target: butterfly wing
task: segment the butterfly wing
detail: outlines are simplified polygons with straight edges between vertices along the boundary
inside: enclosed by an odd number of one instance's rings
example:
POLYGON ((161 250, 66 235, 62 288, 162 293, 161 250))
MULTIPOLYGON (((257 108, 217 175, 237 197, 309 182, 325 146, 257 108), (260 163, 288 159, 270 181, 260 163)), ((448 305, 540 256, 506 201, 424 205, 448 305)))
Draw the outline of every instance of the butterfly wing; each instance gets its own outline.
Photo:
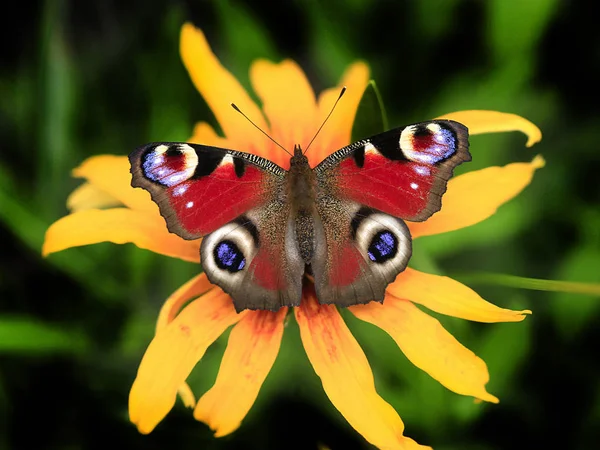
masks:
POLYGON ((210 281, 218 285, 232 296, 236 309, 278 309, 282 306, 299 305, 304 264, 295 255, 295 247, 285 245, 289 207, 285 198, 285 170, 270 161, 251 154, 201 145, 182 143, 153 143, 139 148, 130 155, 132 186, 146 189, 158 205, 170 231, 186 239, 195 239, 205 236, 201 246, 201 263, 210 281))
POLYGON ((238 217, 253 208, 271 201, 276 190, 272 188, 281 182, 286 172, 274 163, 251 154, 213 147, 183 143, 152 143, 139 148, 129 155, 132 177, 132 186, 144 188, 150 192, 153 200, 157 203, 170 231, 188 240, 197 239, 213 231, 238 217))
POLYGON ((289 240, 293 235, 289 221, 289 203, 282 201, 274 201, 250 211, 204 238, 201 247, 201 258, 203 267, 210 281, 220 286, 232 296, 237 312, 246 309, 265 309, 275 311, 284 306, 299 306, 305 265, 299 254, 295 243, 289 240))
POLYGON ((460 123, 444 120, 437 120, 399 128, 359 141, 332 154, 315 168, 319 189, 317 205, 324 232, 316 236, 326 251, 319 253, 312 263, 317 297, 321 303, 335 303, 342 306, 383 300, 385 289, 406 266, 411 254, 411 236, 403 220, 424 221, 441 208, 441 198, 454 169, 458 164, 470 160, 467 129, 460 123))
POLYGON ((441 198, 446 189, 447 183, 457 165, 471 159, 468 149, 468 131, 464 125, 450 120, 436 120, 399 128, 356 142, 334 153, 320 163, 315 169, 322 186, 340 198, 351 200, 407 221, 424 221, 441 208, 441 198))
POLYGON ((317 252, 311 266, 314 277, 317 296, 320 303, 344 306, 383 300, 385 289, 406 266, 412 252, 412 243, 408 229, 402 220, 350 201, 329 196, 317 207, 322 224, 316 231, 317 247, 322 250, 317 252))

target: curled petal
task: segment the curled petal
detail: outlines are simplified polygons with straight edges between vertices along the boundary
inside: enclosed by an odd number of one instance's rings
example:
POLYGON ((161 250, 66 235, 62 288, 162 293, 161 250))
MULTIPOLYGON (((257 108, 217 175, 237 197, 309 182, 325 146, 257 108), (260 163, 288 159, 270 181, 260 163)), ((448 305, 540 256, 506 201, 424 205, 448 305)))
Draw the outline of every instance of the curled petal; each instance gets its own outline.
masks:
POLYGON ((104 155, 99 155, 87 159, 78 167, 73 170, 73 176, 80 178, 85 178, 89 183, 130 208, 142 211, 158 213, 158 206, 152 201, 148 192, 142 189, 136 189, 131 186, 130 164, 128 158, 124 156, 104 155))
POLYGON ((231 332, 215 384, 199 400, 194 412, 195 418, 209 425, 217 438, 226 435, 237 429, 255 401, 260 389, 274 362, 278 353, 283 333, 283 323, 288 308, 281 308, 278 312, 264 311, 251 311, 235 326, 231 332))
POLYGON ((524 320, 526 314, 531 314, 530 310, 515 311, 498 307, 484 300, 473 290, 459 282, 448 277, 428 274, 408 268, 398 276, 395 281, 388 286, 387 292, 397 298, 406 299, 424 306, 438 313, 474 321, 491 323, 500 322, 518 322, 524 320))
MULTIPOLYGON (((295 144, 300 144, 304 149, 317 129, 317 106, 314 92, 304 73, 294 61, 288 60, 275 64, 265 60, 259 60, 253 63, 250 72, 250 78, 254 89, 263 103, 263 110, 270 124, 272 137, 291 153, 295 144)), ((289 157, 277 147, 268 158, 275 162, 283 167, 289 166, 289 157)))
POLYGON ((182 400, 185 407, 192 409, 194 408, 196 404, 195 397, 191 389, 188 384, 184 381, 177 390, 177 393, 182 400))
POLYGON ((496 403, 498 399, 486 391, 485 385, 489 380, 489 375, 485 362, 468 349, 459 343, 452 335, 443 328, 439 321, 426 314, 409 301, 398 299, 388 294, 383 305, 372 301, 370 304, 351 307, 350 310, 359 318, 375 325, 387 332, 394 340, 406 356, 414 365, 423 370, 447 388, 457 393, 496 403))
POLYGON ((338 87, 328 89, 322 92, 318 100, 318 115, 317 124, 321 123, 330 111, 340 92, 342 86, 346 86, 347 90, 335 111, 329 119, 327 124, 319 134, 312 145, 311 149, 307 154, 313 167, 334 151, 350 143, 352 127, 359 103, 369 80, 369 68, 364 62, 358 62, 351 65, 343 75, 338 87))
POLYGON ((272 143, 234 110, 231 106, 232 101, 261 128, 267 130, 267 125, 261 112, 241 85, 229 71, 223 67, 209 46, 203 32, 187 22, 182 28, 180 39, 180 51, 183 62, 194 84, 213 112, 231 146, 237 150, 249 151, 263 157, 262 152, 271 148, 272 143))
POLYGON ((525 146, 530 147, 541 140, 542 136, 540 129, 534 124, 528 120, 515 114, 483 110, 471 110, 467 111, 460 111, 446 114, 437 118, 454 120, 463 124, 468 128, 471 135, 497 132, 520 131, 527 135, 528 139, 525 146))
POLYGON ((114 197, 92 184, 85 182, 73 191, 69 196, 67 200, 67 208, 72 212, 88 209, 105 209, 113 207, 122 206, 122 203, 114 197))
POLYGON ((514 163, 501 167, 491 167, 467 173, 454 178, 449 181, 447 190, 442 200, 442 209, 424 222, 407 222, 413 238, 446 232, 466 227, 480 222, 494 214, 499 207, 519 194, 531 181, 535 171, 544 166, 544 159, 538 155, 531 163, 514 163))
POLYGON ((209 282, 205 273, 201 273, 190 280, 175 291, 165 302, 162 307, 157 320, 156 331, 157 332, 166 327, 177 315, 188 301, 203 294, 215 286, 209 282))
POLYGON ((228 327, 242 318, 244 313, 237 315, 230 297, 219 289, 214 289, 191 303, 170 323, 155 336, 148 348, 139 367, 137 376, 131 389, 129 400, 129 409, 130 419, 142 434, 146 434, 152 431, 171 409, 174 405, 177 393, 197 362, 201 359, 209 345, 213 343, 228 327))
POLYGON ((153 252, 194 262, 199 262, 199 252, 200 240, 194 241, 186 241, 175 235, 168 232, 163 218, 156 213, 147 213, 124 208, 115 208, 104 210, 82 210, 66 216, 53 223, 47 230, 42 250, 43 256, 73 247, 104 242, 111 242, 119 244, 132 243, 139 247, 153 252))
POLYGON ((204 122, 199 122, 195 125, 192 136, 187 140, 190 142, 205 145, 227 148, 231 145, 227 139, 217 135, 215 131, 208 123, 204 122))
POLYGON ((394 409, 378 395, 375 389, 373 377, 369 364, 362 350, 343 321, 334 305, 320 305, 315 298, 314 289, 305 289, 302 306, 295 309, 296 318, 307 355, 317 374, 321 379, 325 392, 334 405, 351 425, 370 443, 380 448, 391 449, 426 448, 403 436, 404 424, 394 409))

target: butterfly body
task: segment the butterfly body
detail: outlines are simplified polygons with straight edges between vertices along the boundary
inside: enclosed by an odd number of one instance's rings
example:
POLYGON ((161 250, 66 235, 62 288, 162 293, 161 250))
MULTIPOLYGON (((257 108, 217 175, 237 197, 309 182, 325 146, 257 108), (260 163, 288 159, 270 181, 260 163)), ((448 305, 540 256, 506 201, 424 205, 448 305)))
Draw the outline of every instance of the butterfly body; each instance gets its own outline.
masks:
POLYGON ((319 302, 344 306, 383 300, 386 286, 406 267, 412 251, 411 236, 404 220, 422 221, 440 209, 447 182, 455 166, 469 159, 467 129, 456 122, 439 120, 395 129, 354 143, 335 152, 313 168, 299 146, 295 147, 288 171, 259 156, 237 151, 184 143, 153 143, 139 148, 130 155, 134 186, 147 189, 157 203, 170 231, 186 239, 204 238, 201 245, 201 263, 210 281, 218 285, 231 295, 237 310, 250 309, 276 310, 283 306, 299 306, 305 274, 312 275, 319 302))

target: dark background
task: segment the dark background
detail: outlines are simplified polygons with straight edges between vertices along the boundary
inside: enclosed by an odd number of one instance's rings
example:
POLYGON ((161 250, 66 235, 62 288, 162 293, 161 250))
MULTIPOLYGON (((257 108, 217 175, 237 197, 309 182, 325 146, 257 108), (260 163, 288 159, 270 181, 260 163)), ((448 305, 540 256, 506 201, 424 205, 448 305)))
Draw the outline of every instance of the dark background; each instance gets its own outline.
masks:
MULTIPOLYGON (((46 227, 66 213, 65 198, 80 182, 70 177, 70 170, 88 156, 105 153, 124 154, 146 141, 187 140, 196 120, 215 121, 190 81, 178 55, 179 28, 189 19, 202 29, 220 60, 248 87, 248 68, 254 58, 294 58, 304 68, 317 91, 336 84, 345 67, 359 58, 368 62, 382 94, 392 125, 406 124, 461 109, 488 109, 517 113, 535 122, 544 132, 542 143, 526 150, 524 137, 516 133, 472 137, 473 163, 460 171, 529 160, 540 152, 548 162, 525 192, 487 221, 470 228, 416 241, 433 271, 466 280, 486 299, 504 307, 533 309, 534 314, 521 324, 475 324, 443 317, 443 324, 489 364, 491 379, 488 390, 502 399, 499 405, 479 404, 450 392, 412 366, 383 332, 349 317, 348 322, 371 362, 380 394, 403 416, 410 437, 440 449, 596 448, 600 439, 600 362, 598 357, 600 297, 565 293, 522 290, 493 283, 473 271, 572 281, 600 282, 599 94, 600 34, 592 2, 537 0, 304 1, 276 2, 107 1, 87 2, 51 0, 13 3, 4 15, 0 77, 0 448, 92 449, 115 445, 133 448, 316 448, 320 443, 332 449, 369 448, 328 401, 302 349, 296 324, 289 324, 276 365, 242 427, 231 436, 214 440, 209 429, 179 403, 150 436, 141 436, 127 420, 127 396, 143 351, 151 339, 160 303, 199 268, 125 245, 103 244, 69 250, 42 260, 40 250, 46 227)), ((227 336, 214 344, 191 378, 196 395, 212 385, 227 336)))

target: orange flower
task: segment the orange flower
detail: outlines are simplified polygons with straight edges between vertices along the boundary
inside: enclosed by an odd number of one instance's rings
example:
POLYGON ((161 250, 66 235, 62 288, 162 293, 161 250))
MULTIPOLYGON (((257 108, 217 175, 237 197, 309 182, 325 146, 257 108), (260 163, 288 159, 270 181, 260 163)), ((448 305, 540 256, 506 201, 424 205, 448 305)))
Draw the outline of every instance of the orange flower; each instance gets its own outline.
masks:
MULTIPOLYGON (((158 318, 156 333, 144 356, 130 394, 130 418, 142 433, 150 433, 173 407, 178 392, 187 406, 194 408, 194 417, 208 424, 221 437, 237 429, 254 402, 278 352, 288 311, 247 311, 237 314, 229 297, 200 274, 176 291, 165 303, 158 318), (185 381, 211 343, 234 324, 214 386, 197 401, 185 381)), ((190 141, 253 152, 287 168, 290 159, 229 106, 231 100, 287 149, 298 143, 306 145, 339 93, 339 87, 324 91, 317 100, 304 74, 292 60, 276 64, 261 60, 254 63, 250 71, 251 84, 262 102, 262 112, 232 75, 218 62, 201 31, 188 24, 181 31, 181 55, 192 80, 211 108, 226 137, 220 137, 207 123, 197 123, 190 141)), ((480 322, 517 322, 531 312, 497 308, 457 281, 408 268, 389 286, 384 304, 374 303, 349 308, 353 314, 386 330, 413 363, 452 391, 490 402, 499 401, 484 389, 489 377, 485 362, 463 346, 434 319, 417 307, 414 302, 439 313, 480 322)), ((72 213, 53 224, 48 230, 43 249, 44 256, 70 247, 102 242, 135 243, 138 247, 193 262, 199 262, 199 241, 186 241, 167 231, 165 223, 146 190, 130 188, 129 164, 125 156, 102 155, 87 159, 73 174, 87 181, 71 194, 67 203, 72 213)), ((397 413, 376 391, 369 363, 335 306, 319 304, 310 285, 305 289, 302 306, 294 311, 306 352, 332 403, 364 438, 377 447, 406 449, 425 448, 403 435, 404 425, 397 413)), ((414 238, 458 229, 483 221, 528 185, 536 169, 544 165, 540 156, 529 163, 516 163, 468 173, 450 180, 441 211, 425 222, 408 224, 414 238)), ((345 73, 340 84, 349 87, 344 99, 309 151, 312 166, 331 152, 349 143, 352 123, 361 96, 370 75, 364 63, 355 63, 345 73)), ((472 134, 518 130, 528 134, 528 147, 541 139, 538 127, 517 115, 488 111, 463 111, 442 116, 464 123, 472 134)))

